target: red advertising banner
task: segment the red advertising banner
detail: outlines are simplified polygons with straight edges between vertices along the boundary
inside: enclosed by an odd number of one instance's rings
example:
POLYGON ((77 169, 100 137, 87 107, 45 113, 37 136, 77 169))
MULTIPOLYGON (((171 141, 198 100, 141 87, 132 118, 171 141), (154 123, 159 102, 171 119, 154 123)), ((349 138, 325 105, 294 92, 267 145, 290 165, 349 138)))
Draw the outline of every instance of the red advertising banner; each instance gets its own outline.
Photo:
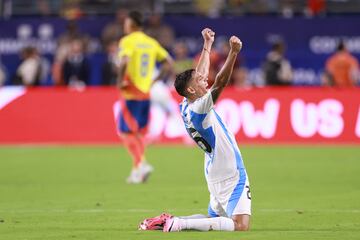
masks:
MULTIPOLYGON (((306 88, 279 88, 237 89, 227 88, 216 104, 216 110, 225 121, 228 127, 236 136, 238 142, 245 143, 345 143, 360 144, 360 89, 306 88)), ((78 90, 63 88, 36 88, 28 89, 20 87, 2 87, 0 91, 0 144, 53 143, 120 143, 116 130, 116 120, 120 107, 118 100, 119 95, 115 88, 105 88, 101 87, 78 90)), ((189 143, 189 139, 182 122, 179 112, 178 103, 182 100, 177 94, 160 87, 154 90, 148 139, 155 142, 164 143, 189 143)))

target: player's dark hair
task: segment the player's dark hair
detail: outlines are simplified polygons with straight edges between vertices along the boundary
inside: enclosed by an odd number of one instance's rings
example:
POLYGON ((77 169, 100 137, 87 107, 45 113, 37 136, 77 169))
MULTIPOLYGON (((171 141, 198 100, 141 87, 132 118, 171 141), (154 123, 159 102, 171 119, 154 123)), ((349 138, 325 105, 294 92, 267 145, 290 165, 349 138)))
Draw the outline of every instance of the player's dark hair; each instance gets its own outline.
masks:
POLYGON ((137 27, 142 27, 143 25, 143 18, 142 14, 138 11, 133 11, 129 12, 128 16, 133 22, 137 27))
POLYGON ((174 86, 178 94, 182 96, 186 97, 187 93, 186 94, 186 89, 192 77, 192 75, 195 70, 196 69, 189 69, 177 75, 176 76, 175 83, 174 81, 174 86))

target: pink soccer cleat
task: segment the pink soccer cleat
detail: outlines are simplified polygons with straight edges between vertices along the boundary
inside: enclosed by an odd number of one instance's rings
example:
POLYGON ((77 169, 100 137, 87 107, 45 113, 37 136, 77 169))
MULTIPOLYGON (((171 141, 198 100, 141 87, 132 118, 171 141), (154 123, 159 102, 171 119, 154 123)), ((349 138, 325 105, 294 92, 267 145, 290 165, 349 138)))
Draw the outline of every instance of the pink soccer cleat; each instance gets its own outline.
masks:
POLYGON ((176 217, 168 217, 165 222, 164 226, 163 227, 163 232, 178 232, 182 230, 181 227, 180 223, 180 219, 176 217))
POLYGON ((142 221, 139 225, 139 230, 163 230, 164 225, 167 219, 172 217, 173 216, 167 213, 164 213, 160 215, 155 217, 146 219, 142 221))

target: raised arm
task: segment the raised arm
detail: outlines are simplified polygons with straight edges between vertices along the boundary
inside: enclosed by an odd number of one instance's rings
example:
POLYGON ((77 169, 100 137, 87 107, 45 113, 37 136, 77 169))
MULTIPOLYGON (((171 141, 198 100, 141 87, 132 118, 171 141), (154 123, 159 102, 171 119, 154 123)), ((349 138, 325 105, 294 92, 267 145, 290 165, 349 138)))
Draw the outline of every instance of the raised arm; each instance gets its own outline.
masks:
POLYGON ((210 54, 212 46, 212 45, 214 41, 215 32, 208 28, 206 28, 202 30, 202 34, 204 41, 203 47, 198 63, 196 67, 196 73, 202 75, 202 76, 207 78, 208 74, 209 74, 210 60, 210 54))
POLYGON ((237 58, 237 56, 240 51, 242 47, 242 43, 240 39, 235 36, 232 36, 229 41, 230 46, 230 50, 228 54, 227 58, 224 64, 219 72, 216 76, 215 81, 213 85, 210 90, 212 95, 213 101, 215 103, 221 93, 226 85, 227 85, 233 70, 234 64, 237 58))

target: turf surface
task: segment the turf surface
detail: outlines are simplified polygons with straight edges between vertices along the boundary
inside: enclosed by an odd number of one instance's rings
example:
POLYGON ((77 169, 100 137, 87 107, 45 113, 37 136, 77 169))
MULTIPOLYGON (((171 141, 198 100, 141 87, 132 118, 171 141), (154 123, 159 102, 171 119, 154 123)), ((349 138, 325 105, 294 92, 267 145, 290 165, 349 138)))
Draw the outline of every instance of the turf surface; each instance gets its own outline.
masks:
POLYGON ((184 232, 178 233, 144 232, 137 231, 137 225, 141 219, 167 211, 177 215, 187 215, 195 213, 206 213, 208 201, 208 194, 203 174, 203 156, 199 149, 178 146, 170 147, 150 147, 147 152, 149 160, 155 167, 155 171, 146 185, 126 185, 125 180, 131 166, 130 159, 123 148, 114 146, 60 147, 2 147, 0 149, 0 239, 8 240, 13 239, 144 239, 285 239, 360 239, 360 148, 347 146, 314 147, 308 146, 247 146, 241 148, 251 183, 253 211, 251 231, 246 233, 202 232, 184 232))

